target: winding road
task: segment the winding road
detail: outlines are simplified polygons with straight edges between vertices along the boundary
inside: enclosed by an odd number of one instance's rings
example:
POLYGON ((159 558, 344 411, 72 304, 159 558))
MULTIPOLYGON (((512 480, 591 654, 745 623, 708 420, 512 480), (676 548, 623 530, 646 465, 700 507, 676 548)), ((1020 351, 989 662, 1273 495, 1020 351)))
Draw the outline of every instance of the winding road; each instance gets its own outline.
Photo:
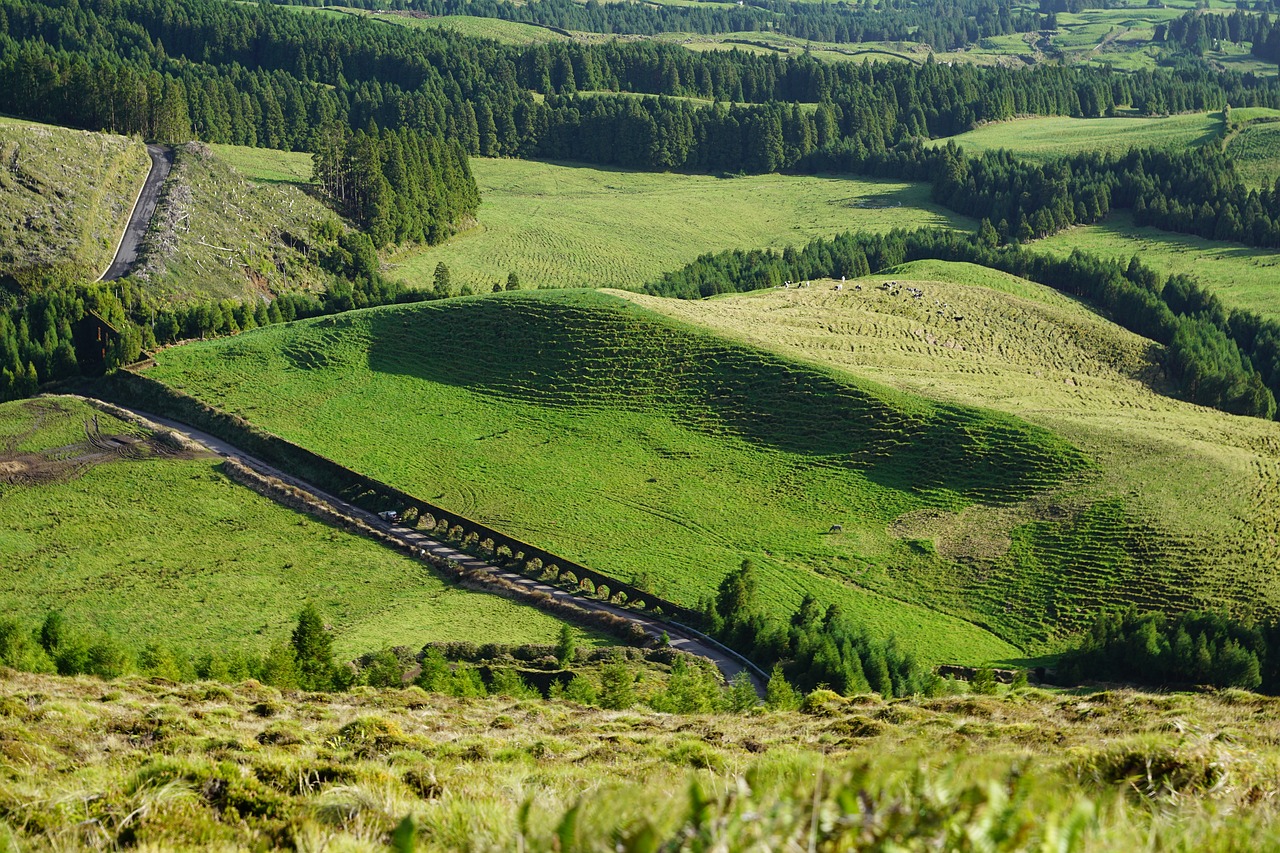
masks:
POLYGON ((234 459, 263 475, 277 479, 305 492, 343 514, 357 519, 396 538, 406 544, 438 557, 453 561, 468 569, 486 572, 531 592, 541 592, 584 609, 613 614, 640 626, 648 636, 659 640, 665 633, 672 648, 703 657, 714 663, 728 682, 745 670, 759 696, 764 697, 767 677, 760 669, 705 635, 676 623, 667 622, 595 599, 584 597, 496 566, 455 549, 416 530, 390 524, 375 514, 360 508, 284 472, 216 437, 179 422, 128 407, 118 406, 143 419, 170 430, 222 457, 234 459))
POLYGON ((129 221, 118 244, 113 262, 99 280, 112 281, 127 275, 132 269, 137 260, 138 250, 157 206, 160 189, 173 164, 174 152, 165 146, 150 144, 146 147, 151 159, 151 168, 134 204, 129 221))

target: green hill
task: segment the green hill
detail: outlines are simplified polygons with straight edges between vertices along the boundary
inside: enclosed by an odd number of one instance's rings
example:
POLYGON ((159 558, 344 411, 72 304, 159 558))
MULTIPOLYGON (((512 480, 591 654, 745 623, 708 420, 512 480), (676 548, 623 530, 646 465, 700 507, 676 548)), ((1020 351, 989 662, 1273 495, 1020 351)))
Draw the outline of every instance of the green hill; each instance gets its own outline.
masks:
POLYGON ((529 607, 445 584, 421 563, 278 505, 224 476, 217 456, 178 451, 136 426, 102 413, 76 398, 46 397, 0 404, 0 553, 4 554, 0 612, 32 625, 57 608, 74 624, 111 635, 138 649, 155 639, 192 652, 234 648, 259 653, 287 636, 304 602, 313 600, 333 624, 336 650, 348 656, 399 643, 416 647, 429 640, 553 642, 561 623, 529 607), (102 436, 124 436, 125 447, 104 451, 88 439, 94 422, 102 436))
MULTIPOLYGON (((1094 477, 1089 456, 1050 432, 997 412, 935 401, 709 335, 612 296, 591 292, 542 292, 467 299, 375 310, 278 327, 163 352, 153 376, 357 469, 623 579, 651 577, 661 593, 691 605, 712 593, 726 572, 747 556, 758 562, 767 579, 762 598, 780 613, 789 613, 805 590, 852 611, 879 635, 893 634, 928 661, 1010 655, 1014 649, 948 613, 983 622, 1014 643, 1035 643, 1047 636, 1043 612, 1030 623, 995 594, 959 598, 943 581, 956 576, 957 563, 936 553, 928 530, 897 531, 898 519, 992 510, 1038 521, 1070 548, 1091 549, 1089 519, 1099 513, 1127 525, 1123 504, 1080 502, 1059 521, 1051 520, 1048 495, 1094 477)), ((1114 574, 1130 592, 1154 545, 1107 544, 1125 563, 1114 574)), ((1036 559, 1050 560, 1040 541, 1026 545, 1036 559)), ((1145 586, 1162 588, 1143 568, 1145 586)))
POLYGON ((978 504, 954 514, 926 509, 898 517, 890 528, 901 537, 926 537, 949 564, 932 578, 918 569, 894 573, 895 588, 932 587, 935 600, 968 601, 996 625, 1019 625, 1017 636, 1032 636, 1105 607, 1136 603, 1162 609, 1227 606, 1259 615, 1280 612, 1280 589, 1274 581, 1280 513, 1280 427, 1271 422, 1233 416, 1176 401, 1157 393, 1161 381, 1159 348, 1048 288, 969 264, 911 263, 835 290, 832 283, 691 302, 630 296, 640 304, 772 352, 842 369, 901 390, 956 404, 997 409, 1052 432, 1090 456, 1089 474, 1018 507, 978 504), (892 293, 879 288, 887 281, 898 282, 892 293))
POLYGON ((38 277, 42 271, 57 269, 92 279, 103 273, 110 264, 136 198, 149 171, 150 160, 142 142, 111 134, 98 134, 0 117, 0 275, 9 274, 24 282, 38 277))

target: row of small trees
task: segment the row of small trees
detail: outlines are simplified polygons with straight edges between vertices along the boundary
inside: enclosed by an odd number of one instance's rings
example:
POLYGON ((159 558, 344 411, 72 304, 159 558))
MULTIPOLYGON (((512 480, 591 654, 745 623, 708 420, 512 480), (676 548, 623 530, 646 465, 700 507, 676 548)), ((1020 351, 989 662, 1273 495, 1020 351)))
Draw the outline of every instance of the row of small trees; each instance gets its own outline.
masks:
MULTIPOLYGON (((715 598, 701 606, 711 634, 763 667, 774 669, 773 677, 806 692, 824 687, 845 695, 875 692, 887 698, 933 693, 940 688, 939 679, 900 648, 892 638, 884 642, 873 638, 835 604, 823 608, 813 596, 807 594, 789 621, 765 616, 759 597, 757 570, 749 559, 723 579, 715 598)), ((770 685, 770 691, 781 691, 781 684, 770 685)))
POLYGON ((111 679, 135 671, 179 681, 198 679, 236 681, 252 678, 285 689, 330 690, 347 688, 356 678, 350 668, 337 665, 333 658, 332 639, 314 605, 305 606, 288 641, 276 644, 262 656, 231 651, 210 651, 196 656, 184 655, 164 643, 150 642, 138 651, 110 636, 85 630, 57 611, 50 612, 34 631, 15 618, 0 619, 0 664, 22 671, 66 675, 90 675, 111 679))

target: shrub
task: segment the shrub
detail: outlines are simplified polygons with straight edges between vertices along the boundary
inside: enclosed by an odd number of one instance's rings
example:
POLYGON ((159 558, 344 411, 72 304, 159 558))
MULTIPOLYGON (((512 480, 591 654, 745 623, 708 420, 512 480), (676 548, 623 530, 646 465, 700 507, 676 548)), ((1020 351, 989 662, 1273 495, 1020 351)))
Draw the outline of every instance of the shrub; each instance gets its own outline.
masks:
POLYGON ((93 675, 104 679, 112 679, 117 678, 124 674, 129 667, 129 656, 126 649, 119 643, 109 638, 105 638, 89 646, 86 653, 86 664, 84 670, 85 674, 93 675))
POLYGON ((47 652, 37 641, 30 630, 15 619, 2 619, 0 623, 0 665, 27 672, 42 672, 46 673, 55 671, 54 663, 47 652))
POLYGON ((635 675, 625 663, 617 662, 604 666, 601 673, 602 686, 600 696, 601 707, 612 710, 624 710, 633 706, 637 700, 635 689, 635 675))

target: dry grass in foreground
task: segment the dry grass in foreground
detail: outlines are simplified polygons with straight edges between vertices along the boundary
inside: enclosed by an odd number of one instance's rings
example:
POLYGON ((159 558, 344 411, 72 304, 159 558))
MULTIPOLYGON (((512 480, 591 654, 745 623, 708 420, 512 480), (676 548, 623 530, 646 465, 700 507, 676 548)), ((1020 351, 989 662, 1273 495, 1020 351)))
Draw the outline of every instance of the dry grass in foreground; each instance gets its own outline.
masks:
POLYGON ((1150 695, 1121 691, 1069 696, 1028 689, 996 697, 967 696, 886 702, 870 696, 845 701, 821 691, 810 696, 803 712, 686 716, 589 709, 569 703, 494 698, 459 701, 411 689, 333 694, 283 694, 251 681, 235 686, 132 680, 113 682, 0 672, 0 849, 228 849, 283 847, 312 850, 410 849, 410 828, 421 850, 544 850, 945 849, 949 850, 1264 849, 1276 843, 1278 701, 1232 690, 1212 695, 1150 695))

